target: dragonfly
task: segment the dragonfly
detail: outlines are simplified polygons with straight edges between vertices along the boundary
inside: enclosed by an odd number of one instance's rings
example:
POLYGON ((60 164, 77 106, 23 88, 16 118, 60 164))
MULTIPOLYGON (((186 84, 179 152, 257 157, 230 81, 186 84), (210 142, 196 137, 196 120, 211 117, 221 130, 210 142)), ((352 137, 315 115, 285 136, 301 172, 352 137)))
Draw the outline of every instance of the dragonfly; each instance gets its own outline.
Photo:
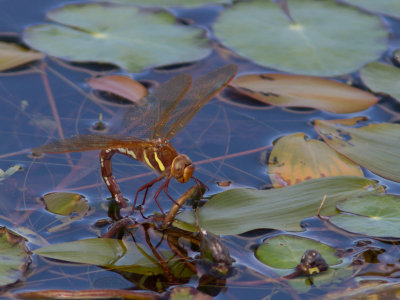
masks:
POLYGON ((148 191, 155 183, 164 180, 153 197, 162 214, 164 212, 157 198, 163 190, 170 199, 175 202, 168 192, 168 186, 172 178, 181 183, 185 183, 193 178, 199 186, 201 182, 193 175, 195 169, 194 165, 187 155, 178 153, 169 140, 181 131, 201 108, 230 82, 237 72, 237 65, 229 64, 208 73, 200 77, 192 83, 191 75, 183 73, 175 76, 159 86, 145 98, 141 105, 132 105, 125 113, 123 119, 126 128, 123 133, 133 129, 139 137, 124 135, 115 136, 107 135, 86 134, 52 142, 32 149, 32 153, 36 155, 43 153, 61 153, 100 150, 100 159, 101 175, 112 197, 121 208, 128 206, 112 173, 112 158, 114 154, 122 154, 142 163, 157 173, 157 177, 139 188, 136 192, 131 213, 134 213, 139 193, 144 191, 142 207, 145 203, 148 191))

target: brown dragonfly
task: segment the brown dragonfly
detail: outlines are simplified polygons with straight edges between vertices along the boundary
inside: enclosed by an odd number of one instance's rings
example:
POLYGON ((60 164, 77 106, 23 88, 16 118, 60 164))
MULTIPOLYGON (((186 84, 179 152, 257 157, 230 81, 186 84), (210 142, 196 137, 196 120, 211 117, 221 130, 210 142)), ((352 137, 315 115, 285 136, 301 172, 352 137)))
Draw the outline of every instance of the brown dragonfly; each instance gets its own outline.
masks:
POLYGON ((181 131, 200 109, 232 80, 237 71, 237 65, 229 64, 204 75, 196 80, 191 85, 191 76, 187 74, 179 74, 162 84, 146 97, 142 104, 133 106, 125 113, 124 119, 130 123, 125 129, 125 133, 131 128, 141 136, 147 136, 146 140, 130 136, 80 135, 66 139, 52 142, 33 149, 32 154, 49 153, 61 153, 100 150, 100 161, 102 177, 112 196, 120 207, 126 207, 126 202, 112 173, 111 159, 114 154, 118 153, 132 158, 143 163, 156 172, 159 176, 139 188, 134 199, 132 211, 133 214, 138 196, 141 191, 145 190, 142 205, 144 205, 149 188, 158 181, 165 180, 156 193, 154 198, 161 212, 164 213, 157 199, 163 189, 168 197, 175 202, 168 193, 168 186, 172 177, 181 183, 187 183, 192 177, 199 186, 200 182, 193 174, 195 168, 189 157, 184 154, 179 154, 171 144, 169 140, 181 131))

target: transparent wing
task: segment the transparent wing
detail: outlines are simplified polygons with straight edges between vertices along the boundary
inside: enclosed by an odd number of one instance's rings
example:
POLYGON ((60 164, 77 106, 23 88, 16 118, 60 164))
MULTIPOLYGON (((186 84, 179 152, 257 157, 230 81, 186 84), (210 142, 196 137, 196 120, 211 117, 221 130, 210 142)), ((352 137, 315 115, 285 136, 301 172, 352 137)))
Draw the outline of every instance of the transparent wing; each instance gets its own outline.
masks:
POLYGON ((143 100, 144 104, 131 106, 125 113, 123 119, 124 133, 128 132, 133 129, 134 135, 141 137, 147 137, 151 139, 158 137, 156 133, 162 130, 162 129, 168 121, 172 112, 173 112, 189 88, 191 83, 191 76, 187 74, 179 74, 162 84, 143 100))
POLYGON ((127 147, 137 146, 139 143, 145 145, 149 144, 148 142, 132 137, 122 137, 122 139, 118 138, 118 139, 108 136, 98 135, 80 135, 62 140, 58 140, 32 149, 32 154, 51 153, 58 153, 73 152, 82 151, 97 150, 101 149, 127 147))
POLYGON ((182 101, 180 101, 173 112, 168 114, 168 121, 163 123, 163 126, 158 126, 156 131, 154 133, 154 138, 163 137, 170 139, 180 132, 201 108, 221 90, 231 81, 237 72, 237 66, 234 64, 229 64, 206 74, 193 82, 192 86, 182 101))

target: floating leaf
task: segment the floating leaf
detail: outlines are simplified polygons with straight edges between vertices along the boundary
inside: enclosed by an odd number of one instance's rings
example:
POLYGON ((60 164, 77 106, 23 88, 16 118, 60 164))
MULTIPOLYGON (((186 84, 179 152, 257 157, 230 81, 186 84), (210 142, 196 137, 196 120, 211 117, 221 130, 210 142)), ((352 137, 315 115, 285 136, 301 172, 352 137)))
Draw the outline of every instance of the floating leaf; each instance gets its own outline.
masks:
POLYGON ((10 176, 11 176, 17 172, 23 169, 22 166, 18 165, 16 165, 9 168, 5 171, 4 172, 1 168, 0 171, 0 182, 6 179, 10 176))
POLYGON ((0 286, 4 287, 3 286, 17 282, 24 274, 30 262, 30 257, 28 254, 28 250, 25 244, 25 239, 21 236, 9 230, 5 227, 0 227, 0 286))
POLYGON ((373 95, 364 91, 336 81, 316 77, 295 75, 279 74, 259 74, 255 75, 244 75, 235 79, 230 85, 240 92, 259 101, 274 105, 286 107, 309 107, 335 113, 350 113, 364 110, 376 103, 379 99, 373 95))
POLYGON ((377 59, 386 48, 387 33, 379 18, 362 12, 356 9, 338 4, 329 0, 303 0, 289 1, 289 11, 295 23, 272 1, 254 0, 239 3, 223 11, 213 27, 216 36, 225 45, 240 55, 252 60, 258 64, 289 72, 311 75, 326 76, 338 75, 355 71, 367 62, 377 59))
POLYGON ((44 54, 35 51, 29 50, 15 44, 3 42, 0 41, 0 71, 2 71, 23 65, 32 61, 42 59, 44 56, 44 54))
POLYGON ((88 84, 91 88, 106 92, 112 93, 136 103, 140 100, 147 95, 147 89, 143 85, 136 81, 126 76, 116 75, 111 75, 109 76, 104 76, 95 78, 91 78, 88 82, 88 84))
POLYGON ((24 31, 24 41, 33 47, 51 55, 76 62, 100 62, 113 63, 130 71, 135 72, 149 67, 196 61, 205 57, 211 52, 206 38, 202 36, 203 31, 200 29, 177 24, 175 18, 167 12, 154 13, 131 6, 113 6, 93 3, 89 4, 68 5, 52 11, 47 14, 47 18, 58 24, 42 24, 29 27, 24 31))
POLYGON ((353 128, 348 126, 344 126, 334 123, 341 123, 341 120, 335 120, 329 121, 315 120, 315 128, 327 144, 337 151, 350 159, 356 163, 385 178, 396 181, 400 181, 400 170, 398 166, 400 159, 400 150, 399 146, 400 136, 400 125, 387 123, 376 124, 371 124, 367 126, 359 128, 353 128))
POLYGON ((397 299, 400 292, 400 283, 394 282, 382 283, 382 281, 376 280, 377 281, 372 280, 370 281, 366 281, 361 284, 354 287, 349 287, 345 289, 326 294, 324 297, 325 300, 338 300, 336 299, 345 300, 352 300, 381 299, 397 299))
POLYGON ((272 268, 276 272, 281 275, 289 276, 290 280, 289 284, 296 290, 300 292, 305 292, 310 289, 310 276, 302 275, 295 267, 300 264, 303 255, 308 250, 317 251, 325 261, 324 263, 329 265, 329 269, 325 270, 320 270, 315 266, 311 267, 308 271, 313 273, 311 282, 318 287, 322 285, 330 283, 334 280, 338 280, 338 278, 347 278, 351 276, 352 272, 346 269, 347 263, 343 264, 341 259, 334 255, 336 250, 322 243, 306 238, 289 235, 279 235, 268 239, 256 250, 256 257, 263 263, 272 268))
POLYGON ((86 199, 82 195, 74 193, 64 192, 52 192, 54 193, 49 193, 43 196, 43 199, 45 203, 47 210, 53 213, 60 215, 66 216, 70 215, 74 212, 81 216, 81 217, 88 211, 89 207, 86 199))
POLYGON ((175 286, 171 291, 168 299, 171 300, 210 300, 214 299, 214 298, 204 293, 193 287, 185 286, 175 286))
POLYGON ((369 195, 361 197, 348 199, 337 203, 337 207, 339 210, 351 214, 340 214, 330 218, 330 222, 338 227, 350 232, 376 237, 400 239, 400 197, 393 195, 369 195))
POLYGON ((365 85, 367 85, 371 90, 375 92, 387 94, 400 101, 400 69, 396 67, 378 62, 374 62, 369 64, 362 68, 360 72, 361 78, 365 85))
MULTIPOLYGON (((225 3, 229 3, 232 1, 226 0, 107 0, 106 2, 116 3, 121 4, 138 4, 142 6, 159 6, 163 7, 176 6, 181 6, 190 7, 214 4, 225 3)), ((100 2, 104 2, 104 0, 95 0, 100 2)))
POLYGON ((376 12, 384 14, 395 17, 400 18, 400 4, 398 0, 378 0, 380 1, 372 0, 345 0, 344 2, 360 7, 369 11, 376 12))
POLYGON ((364 176, 361 168, 345 157, 333 150, 323 142, 313 139, 308 139, 304 133, 296 133, 280 138, 274 145, 274 147, 269 157, 268 166, 268 173, 275 188, 295 184, 314 178, 345 175, 364 176))
MULTIPOLYGON (((219 235, 226 235, 237 234, 260 228, 270 228, 284 230, 302 230, 299 223, 305 218, 315 216, 323 197, 327 194, 327 199, 322 210, 322 215, 331 215, 336 213, 335 204, 337 200, 353 196, 382 192, 383 188, 373 181, 361 177, 339 176, 337 177, 319 178, 306 181, 293 186, 270 190, 236 189, 225 191, 214 196, 202 207, 198 209, 199 217, 199 224, 203 229, 219 235)), ((186 211, 178 216, 179 220, 189 223, 194 223, 193 213, 186 211)))
POLYGON ((305 251, 311 249, 317 250, 329 265, 335 265, 341 263, 341 260, 337 257, 335 255, 336 250, 324 244, 310 239, 289 235, 280 235, 267 239, 256 251, 256 257, 263 263, 273 268, 280 269, 285 269, 286 272, 293 272, 296 267, 299 263, 305 251))
MULTIPOLYGON (((33 252, 39 255, 55 259, 72 262, 90 264, 133 273, 147 275, 149 276, 163 274, 164 272, 157 260, 152 254, 151 250, 143 245, 127 241, 107 238, 90 238, 76 241, 57 244, 38 249, 33 252)), ((165 261, 168 261, 168 266, 176 268, 180 261, 172 251, 161 251, 165 261)), ((191 272, 182 272, 182 268, 179 273, 181 276, 191 276, 191 272)))

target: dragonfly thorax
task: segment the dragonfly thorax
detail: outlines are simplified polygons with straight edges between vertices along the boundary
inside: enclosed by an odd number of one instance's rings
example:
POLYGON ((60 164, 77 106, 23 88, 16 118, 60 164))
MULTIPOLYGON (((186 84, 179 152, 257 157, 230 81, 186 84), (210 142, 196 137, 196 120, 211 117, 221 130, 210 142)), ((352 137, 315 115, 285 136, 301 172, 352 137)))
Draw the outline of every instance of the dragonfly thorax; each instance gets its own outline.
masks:
POLYGON ((185 183, 189 181, 192 176, 195 169, 195 168, 192 162, 188 156, 183 154, 178 154, 174 159, 171 166, 171 174, 177 181, 181 183, 185 183))

